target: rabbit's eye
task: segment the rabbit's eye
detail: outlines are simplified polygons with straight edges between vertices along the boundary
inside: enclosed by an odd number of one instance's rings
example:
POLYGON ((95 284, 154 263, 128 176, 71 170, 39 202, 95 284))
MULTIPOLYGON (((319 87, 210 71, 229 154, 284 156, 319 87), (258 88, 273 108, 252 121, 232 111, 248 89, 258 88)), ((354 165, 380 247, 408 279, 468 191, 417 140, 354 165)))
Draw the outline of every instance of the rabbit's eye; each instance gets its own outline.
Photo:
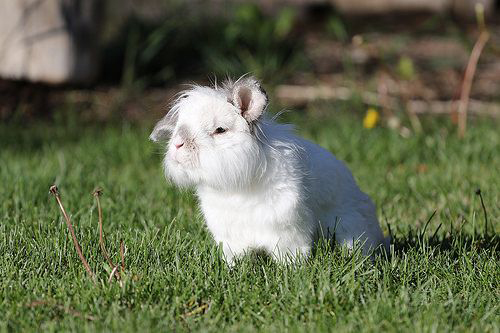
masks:
POLYGON ((215 130, 214 134, 221 134, 227 131, 225 130, 227 129, 221 128, 223 127, 219 127, 215 130))

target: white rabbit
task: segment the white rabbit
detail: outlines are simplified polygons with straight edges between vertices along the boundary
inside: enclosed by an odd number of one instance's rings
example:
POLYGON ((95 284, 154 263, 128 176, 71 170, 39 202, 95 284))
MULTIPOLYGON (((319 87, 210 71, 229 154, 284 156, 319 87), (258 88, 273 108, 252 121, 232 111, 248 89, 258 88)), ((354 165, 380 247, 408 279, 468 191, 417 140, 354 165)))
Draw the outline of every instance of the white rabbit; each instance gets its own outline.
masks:
POLYGON ((216 242, 221 243, 227 264, 231 265, 236 257, 252 249, 266 251, 278 260, 285 261, 294 260, 299 254, 306 256, 310 254, 315 242, 321 237, 334 237, 337 242, 352 248, 355 241, 359 241, 365 254, 379 247, 387 246, 378 222, 374 205, 368 196, 359 189, 351 173, 345 165, 326 150, 319 146, 296 136, 291 126, 278 124, 264 116, 268 103, 267 95, 255 78, 245 77, 234 82, 228 81, 221 87, 210 87, 194 86, 181 93, 166 116, 158 122, 150 137, 154 142, 169 141, 164 161, 165 173, 172 182, 182 187, 195 187, 206 223, 216 242))

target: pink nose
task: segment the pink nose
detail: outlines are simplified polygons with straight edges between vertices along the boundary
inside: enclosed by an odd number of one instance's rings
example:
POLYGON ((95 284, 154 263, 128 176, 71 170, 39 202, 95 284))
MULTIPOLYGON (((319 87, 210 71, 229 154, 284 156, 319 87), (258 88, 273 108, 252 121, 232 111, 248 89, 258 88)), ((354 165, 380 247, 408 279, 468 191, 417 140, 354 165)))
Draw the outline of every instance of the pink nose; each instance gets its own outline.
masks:
POLYGON ((185 143, 175 143, 175 145, 176 149, 177 149, 181 148, 184 144, 185 143))

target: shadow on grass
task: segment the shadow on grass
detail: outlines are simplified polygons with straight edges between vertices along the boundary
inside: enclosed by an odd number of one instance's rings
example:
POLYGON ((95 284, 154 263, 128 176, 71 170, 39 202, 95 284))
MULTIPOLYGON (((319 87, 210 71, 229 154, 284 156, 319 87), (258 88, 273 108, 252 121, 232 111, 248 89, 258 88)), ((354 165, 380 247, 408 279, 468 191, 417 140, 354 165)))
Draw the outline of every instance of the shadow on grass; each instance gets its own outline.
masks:
MULTIPOLYGON (((500 238, 495 234, 471 234, 459 232, 438 237, 434 235, 430 237, 423 236, 422 232, 411 230, 408 234, 393 238, 390 245, 393 249, 393 255, 400 258, 409 252, 441 254, 445 254, 453 258, 457 258, 471 252, 481 252, 485 251, 497 256, 500 243, 500 238)), ((311 258, 305 260, 320 258, 327 253, 342 257, 341 262, 356 260, 365 261, 360 249, 352 251, 347 251, 343 249, 333 240, 322 239, 314 245, 311 258)), ((240 266, 244 262, 251 267, 271 266, 275 264, 274 258, 264 250, 254 250, 238 260, 237 266, 240 266)), ((383 257, 388 258, 384 252, 383 257)))
POLYGON ((465 252, 478 251, 489 251, 493 253, 497 252, 499 248, 500 240, 497 234, 475 234, 463 233, 460 231, 440 237, 433 236, 428 238, 423 236, 417 232, 411 231, 402 237, 395 237, 392 241, 394 248, 394 252, 397 256, 408 252, 414 249, 421 251, 432 249, 441 253, 446 252, 453 255, 460 255, 465 252))

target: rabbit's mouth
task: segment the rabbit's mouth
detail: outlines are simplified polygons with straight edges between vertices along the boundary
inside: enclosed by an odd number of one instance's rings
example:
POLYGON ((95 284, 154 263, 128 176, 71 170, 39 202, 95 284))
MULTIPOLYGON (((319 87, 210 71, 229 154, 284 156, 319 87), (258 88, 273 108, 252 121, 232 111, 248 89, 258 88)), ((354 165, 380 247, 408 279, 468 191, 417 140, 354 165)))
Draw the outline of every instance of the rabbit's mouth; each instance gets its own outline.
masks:
POLYGON ((175 165, 179 167, 188 168, 192 169, 197 167, 198 161, 197 155, 194 151, 194 149, 190 148, 181 147, 180 149, 172 149, 172 148, 168 150, 166 155, 166 159, 170 161, 175 165))
POLYGON ((188 147, 182 147, 178 148, 174 147, 170 147, 165 155, 164 164, 165 175, 177 186, 186 187, 194 186, 200 183, 199 157, 197 153, 190 144, 188 147))
POLYGON ((169 158, 168 155, 164 162, 164 167, 166 176, 176 185, 182 187, 189 187, 198 184, 200 180, 199 179, 197 169, 189 162, 179 161, 179 159, 169 158))

